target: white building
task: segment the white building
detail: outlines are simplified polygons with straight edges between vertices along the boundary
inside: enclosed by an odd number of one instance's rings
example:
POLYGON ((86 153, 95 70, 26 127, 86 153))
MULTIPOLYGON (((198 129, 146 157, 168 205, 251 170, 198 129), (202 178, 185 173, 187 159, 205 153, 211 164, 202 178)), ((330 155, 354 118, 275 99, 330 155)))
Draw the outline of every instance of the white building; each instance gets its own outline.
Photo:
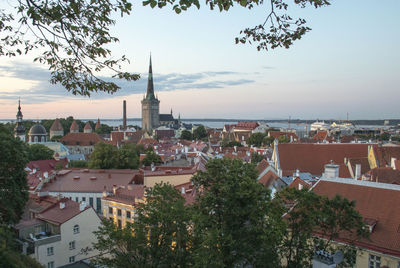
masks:
POLYGON ((28 255, 36 260, 45 267, 50 268, 58 267, 73 263, 96 256, 99 253, 93 248, 93 244, 97 241, 93 232, 97 230, 101 223, 101 220, 93 209, 85 203, 80 203, 67 199, 59 199, 49 196, 37 196, 31 195, 25 211, 23 219, 14 227, 18 232, 19 240, 23 246, 23 253, 28 255))

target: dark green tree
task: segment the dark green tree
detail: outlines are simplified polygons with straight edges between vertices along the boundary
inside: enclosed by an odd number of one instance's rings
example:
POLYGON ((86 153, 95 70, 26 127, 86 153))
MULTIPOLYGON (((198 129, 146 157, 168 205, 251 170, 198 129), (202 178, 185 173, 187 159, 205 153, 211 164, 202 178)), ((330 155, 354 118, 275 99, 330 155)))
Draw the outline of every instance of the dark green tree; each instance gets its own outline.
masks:
POLYGON ((281 135, 283 136, 279 136, 278 141, 280 143, 289 143, 290 141, 289 137, 285 135, 281 135))
POLYGON ((193 219, 194 225, 194 255, 196 266, 203 267, 264 267, 267 263, 269 267, 277 267, 281 264, 277 249, 281 240, 282 224, 280 211, 271 206, 269 191, 256 181, 257 176, 255 166, 251 164, 246 164, 239 160, 222 159, 224 160, 212 160, 207 163, 207 171, 196 174, 192 179, 196 189, 207 189, 200 196, 194 206, 193 210, 195 214, 193 219))
POLYGON ((191 132, 187 130, 183 130, 181 133, 180 139, 187 140, 193 140, 193 136, 191 132))
POLYGON ((124 143, 118 151, 117 156, 118 154, 117 168, 122 169, 137 169, 139 166, 139 157, 141 152, 141 148, 138 148, 136 144, 130 143, 124 143))
POLYGON ((72 160, 68 163, 68 167, 71 168, 87 168, 88 166, 88 161, 82 160, 72 160))
POLYGON ((19 140, 14 138, 10 132, 4 127, 0 125, 0 190, 0 224, 13 224, 18 222, 23 211, 26 202, 28 198, 26 176, 25 168, 28 161, 28 158, 25 144, 19 140))
POLYGON ((0 124, 0 201, 0 267, 9 267, 13 268, 22 267, 42 267, 32 259, 19 253, 15 240, 15 233, 11 230, 10 226, 18 222, 24 210, 25 205, 28 199, 26 176, 25 168, 28 160, 25 144, 18 139, 15 139, 9 129, 0 124))
POLYGON ((200 140, 207 137, 207 133, 205 127, 202 125, 198 126, 193 132, 193 139, 200 140))
POLYGON ((42 144, 31 144, 33 145, 28 145, 27 149, 29 162, 30 161, 45 160, 49 160, 53 159, 54 151, 42 144))
POLYGON ((266 135, 265 133, 254 133, 250 135, 250 136, 246 141, 248 145, 252 145, 258 147, 262 146, 263 144, 264 139, 266 135))
POLYGON ((251 163, 256 164, 257 164, 264 159, 265 159, 265 157, 257 153, 252 153, 251 156, 251 163))
POLYGON ((265 136, 263 140, 263 144, 266 146, 271 146, 273 143, 275 139, 274 137, 270 136, 265 136))
POLYGON ((118 152, 116 147, 110 144, 102 143, 97 143, 94 148, 94 150, 91 154, 89 158, 88 167, 94 169, 110 169, 115 168, 118 164, 118 152))
POLYGON ((105 124, 101 124, 100 126, 101 127, 97 129, 94 131, 98 134, 110 134, 113 129, 114 128, 105 124))
POLYGON ((152 151, 147 151, 146 154, 145 158, 142 160, 142 164, 146 166, 150 166, 152 164, 158 164, 162 163, 162 160, 160 156, 154 152, 152 151))
POLYGON ((146 189, 146 202, 137 206, 137 215, 134 219, 133 224, 129 224, 123 229, 117 228, 111 221, 105 220, 102 225, 96 233, 98 240, 94 247, 102 253, 107 253, 97 258, 97 263, 109 267, 187 267, 191 266, 191 244, 190 221, 191 217, 189 208, 185 207, 185 200, 177 190, 172 186, 168 184, 157 184, 152 188, 146 189))

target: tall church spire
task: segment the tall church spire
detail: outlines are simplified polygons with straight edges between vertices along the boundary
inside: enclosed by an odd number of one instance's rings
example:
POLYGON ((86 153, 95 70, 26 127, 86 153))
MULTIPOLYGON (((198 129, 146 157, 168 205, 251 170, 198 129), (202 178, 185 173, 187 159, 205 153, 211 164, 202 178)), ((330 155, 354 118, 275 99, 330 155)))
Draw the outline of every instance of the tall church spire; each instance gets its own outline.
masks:
POLYGON ((153 78, 152 68, 151 53, 150 55, 150 59, 149 70, 148 81, 147 90, 146 99, 155 99, 154 91, 153 78))

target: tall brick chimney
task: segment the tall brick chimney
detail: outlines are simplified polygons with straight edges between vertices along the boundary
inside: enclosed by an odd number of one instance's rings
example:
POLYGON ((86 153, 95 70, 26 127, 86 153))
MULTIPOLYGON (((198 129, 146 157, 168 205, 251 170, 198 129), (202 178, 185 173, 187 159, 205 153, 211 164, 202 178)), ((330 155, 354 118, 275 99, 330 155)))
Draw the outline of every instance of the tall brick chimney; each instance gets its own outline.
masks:
POLYGON ((123 100, 123 130, 126 130, 127 128, 127 124, 126 109, 126 100, 123 100))

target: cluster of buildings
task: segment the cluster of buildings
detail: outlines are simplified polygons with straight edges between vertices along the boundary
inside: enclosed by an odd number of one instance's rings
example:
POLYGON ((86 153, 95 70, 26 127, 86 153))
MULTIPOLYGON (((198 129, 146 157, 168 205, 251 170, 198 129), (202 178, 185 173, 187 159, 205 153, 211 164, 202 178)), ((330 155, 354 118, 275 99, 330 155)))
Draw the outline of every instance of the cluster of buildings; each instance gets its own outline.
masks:
MULTIPOLYGON (((380 144, 367 141, 360 142, 346 132, 339 137, 333 134, 332 127, 327 127, 322 123, 316 124, 312 134, 307 138, 300 137, 292 130, 271 130, 268 125, 256 122, 240 122, 230 125, 225 125, 223 129, 206 129, 207 135, 205 140, 180 140, 180 133, 184 128, 193 131, 193 126, 187 127, 170 114, 159 114, 160 102, 154 93, 152 66, 150 58, 147 92, 142 101, 142 130, 129 129, 126 124, 126 102, 123 103, 123 126, 111 132, 109 136, 102 136, 96 133, 87 122, 82 133, 74 120, 67 135, 57 118, 50 129, 49 137, 60 137, 59 142, 49 142, 46 129, 38 123, 29 130, 28 138, 25 137, 20 103, 18 109, 15 136, 29 143, 41 143, 55 150, 54 160, 35 161, 28 163, 26 169, 30 195, 22 220, 15 227, 24 253, 31 256, 48 268, 58 267, 79 262, 83 265, 99 253, 92 246, 96 239, 93 233, 99 226, 102 218, 111 220, 122 229, 135 218, 137 206, 146 201, 145 189, 161 182, 169 183, 177 189, 189 205, 195 201, 196 192, 190 180, 197 172, 205 170, 207 161, 214 158, 228 158, 251 162, 253 155, 261 156, 262 160, 257 165, 257 181, 272 191, 272 196, 286 187, 310 190, 330 198, 339 195, 356 202, 356 208, 361 214, 370 233, 370 238, 356 241, 356 267, 400 267, 400 223, 396 203, 400 196, 400 145, 393 143, 380 144), (147 148, 151 147, 162 159, 162 164, 131 170, 95 170, 83 168, 68 168, 68 161, 78 159, 85 160, 93 151, 95 145, 104 142, 120 148, 124 143, 141 144, 147 148), (273 146, 253 146, 248 143, 249 136, 259 132, 274 140, 273 146), (234 142, 235 146, 229 147, 223 144, 234 142), (279 143, 281 137, 285 138, 285 143, 279 143)), ((336 242, 345 244, 354 242, 343 234, 336 242)), ((101 127, 99 119, 94 129, 101 127)), ((348 125, 335 127, 352 129, 348 125)))

